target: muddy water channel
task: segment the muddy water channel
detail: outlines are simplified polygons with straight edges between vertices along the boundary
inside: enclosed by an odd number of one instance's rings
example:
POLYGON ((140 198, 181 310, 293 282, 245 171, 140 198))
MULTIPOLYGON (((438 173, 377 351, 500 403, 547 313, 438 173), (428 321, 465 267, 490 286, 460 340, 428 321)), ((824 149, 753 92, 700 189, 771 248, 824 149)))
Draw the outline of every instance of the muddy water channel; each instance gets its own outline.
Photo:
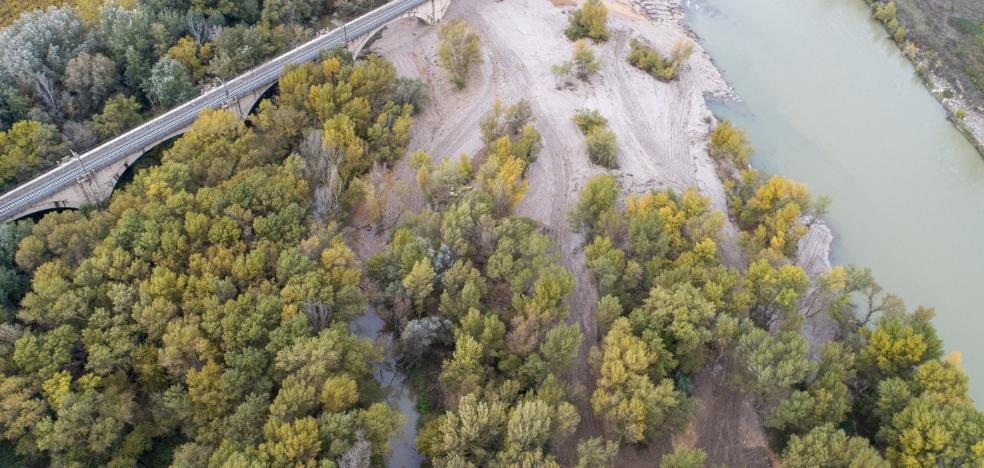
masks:
POLYGON ((980 406, 984 399, 984 212, 984 161, 946 119, 943 110, 915 75, 915 71, 869 15, 862 0, 696 0, 688 6, 688 22, 740 97, 740 102, 717 103, 714 112, 747 128, 757 151, 752 164, 767 171, 792 177, 808 184, 815 193, 829 195, 834 199, 829 218, 834 233, 833 262, 870 266, 884 288, 901 296, 911 306, 922 304, 937 308, 935 323, 949 351, 962 351, 964 365, 971 378, 971 394, 980 406))
MULTIPOLYGON (((405 423, 389 441, 390 450, 385 459, 385 466, 391 468, 411 468, 420 466, 423 459, 415 449, 416 426, 419 416, 416 407, 416 398, 413 394, 406 376, 398 366, 393 354, 389 353, 384 361, 377 364, 374 376, 380 386, 387 403, 404 415, 405 423)), ((358 336, 369 338, 379 343, 389 340, 388 332, 383 331, 384 323, 371 307, 364 315, 350 323, 350 330, 358 336)))

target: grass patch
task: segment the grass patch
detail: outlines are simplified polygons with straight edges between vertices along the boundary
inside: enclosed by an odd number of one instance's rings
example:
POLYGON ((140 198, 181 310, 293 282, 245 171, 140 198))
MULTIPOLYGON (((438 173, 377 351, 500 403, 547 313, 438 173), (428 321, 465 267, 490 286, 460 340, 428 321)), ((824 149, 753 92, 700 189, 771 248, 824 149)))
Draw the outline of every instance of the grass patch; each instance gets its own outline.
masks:
POLYGON ((982 33, 981 25, 979 23, 969 19, 955 16, 951 16, 948 20, 948 24, 963 34, 972 35, 976 36, 982 33))

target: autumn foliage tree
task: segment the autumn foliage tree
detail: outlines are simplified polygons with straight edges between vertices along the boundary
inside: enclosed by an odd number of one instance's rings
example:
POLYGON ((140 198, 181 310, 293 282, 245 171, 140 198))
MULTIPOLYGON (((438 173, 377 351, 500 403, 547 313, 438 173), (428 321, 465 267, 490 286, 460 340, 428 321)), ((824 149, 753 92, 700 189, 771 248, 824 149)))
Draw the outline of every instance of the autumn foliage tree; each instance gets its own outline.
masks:
POLYGON ((3 317, 4 346, 0 346, 0 382, 2 405, 12 410, 0 415, 1 434, 27 462, 42 465, 82 465, 133 466, 162 451, 177 466, 225 465, 310 466, 351 459, 380 460, 402 416, 376 399, 372 362, 382 358, 379 348, 348 331, 347 322, 364 311, 367 302, 360 289, 361 265, 339 235, 332 218, 318 217, 304 160, 288 151, 301 145, 305 131, 324 126, 330 119, 356 119, 368 154, 348 154, 349 177, 362 177, 362 157, 388 159, 402 153, 401 141, 389 132, 404 111, 391 103, 394 78, 380 62, 355 66, 330 59, 287 71, 279 97, 262 105, 253 127, 227 111, 206 112, 162 157, 161 165, 144 170, 103 209, 47 215, 20 241, 15 259, 20 270, 31 274, 30 286, 15 314, 3 317), (307 102, 324 103, 311 88, 343 88, 355 103, 342 108, 303 106, 307 102), (277 120, 276 112, 293 113, 294 123, 277 120))
POLYGON ((465 20, 457 19, 441 27, 439 37, 438 54, 441 65, 449 73, 451 82, 457 90, 466 87, 468 74, 472 66, 482 63, 479 36, 465 20))
POLYGON ((580 9, 575 10, 569 17, 569 24, 564 34, 571 40, 574 41, 584 38, 589 38, 599 42, 605 41, 611 36, 607 26, 608 9, 600 0, 587 0, 580 9))

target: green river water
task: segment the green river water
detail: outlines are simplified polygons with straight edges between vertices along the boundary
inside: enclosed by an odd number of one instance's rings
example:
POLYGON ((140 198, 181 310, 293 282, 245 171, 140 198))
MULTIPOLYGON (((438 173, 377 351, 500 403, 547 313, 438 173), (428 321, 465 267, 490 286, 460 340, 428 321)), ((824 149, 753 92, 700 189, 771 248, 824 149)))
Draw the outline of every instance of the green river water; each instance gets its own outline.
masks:
POLYGON ((960 351, 971 382, 971 394, 977 402, 984 401, 984 251, 984 161, 946 118, 944 111, 916 76, 914 69, 870 16, 862 0, 699 0, 688 5, 687 21, 742 101, 715 103, 714 112, 747 129, 757 150, 752 164, 769 172, 789 176, 808 184, 815 194, 831 195, 833 202, 828 219, 835 236, 832 261, 869 266, 885 289, 896 293, 912 306, 921 304, 937 308, 935 323, 949 351, 960 351))

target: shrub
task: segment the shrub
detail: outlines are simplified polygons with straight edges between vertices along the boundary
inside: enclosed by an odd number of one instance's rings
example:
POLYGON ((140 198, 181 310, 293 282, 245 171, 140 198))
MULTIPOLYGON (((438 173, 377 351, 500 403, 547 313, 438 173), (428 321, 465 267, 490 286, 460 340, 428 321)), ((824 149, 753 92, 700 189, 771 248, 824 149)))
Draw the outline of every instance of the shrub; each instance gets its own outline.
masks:
POLYGON ((446 24, 440 29, 439 56, 441 66, 447 70, 450 75, 450 81, 458 90, 465 87, 468 73, 471 65, 481 63, 480 42, 478 35, 466 21, 458 19, 446 24))
POLYGON ((405 104, 411 104, 413 108, 414 115, 430 102, 430 98, 427 86, 419 79, 399 78, 392 98, 394 102, 401 107, 405 104))
POLYGON ((598 127, 607 127, 608 120, 604 117, 596 109, 578 109, 572 119, 583 134, 587 135, 592 130, 598 127))
POLYGON ((569 25, 564 34, 571 40, 576 40, 584 38, 590 38, 597 41, 605 41, 609 38, 610 34, 607 27, 607 8, 602 4, 600 0, 589 0, 579 9, 574 11, 569 18, 569 25))
POLYGON ((610 130, 606 128, 596 127, 586 135, 585 142, 590 160, 594 163, 611 169, 617 167, 617 151, 615 134, 610 130))
POLYGON ((693 46, 687 41, 678 41, 674 46, 669 57, 665 57, 655 49, 644 44, 640 41, 633 39, 630 44, 631 50, 628 56, 629 63, 654 77, 663 81, 669 81, 675 78, 679 66, 693 53, 693 46))

